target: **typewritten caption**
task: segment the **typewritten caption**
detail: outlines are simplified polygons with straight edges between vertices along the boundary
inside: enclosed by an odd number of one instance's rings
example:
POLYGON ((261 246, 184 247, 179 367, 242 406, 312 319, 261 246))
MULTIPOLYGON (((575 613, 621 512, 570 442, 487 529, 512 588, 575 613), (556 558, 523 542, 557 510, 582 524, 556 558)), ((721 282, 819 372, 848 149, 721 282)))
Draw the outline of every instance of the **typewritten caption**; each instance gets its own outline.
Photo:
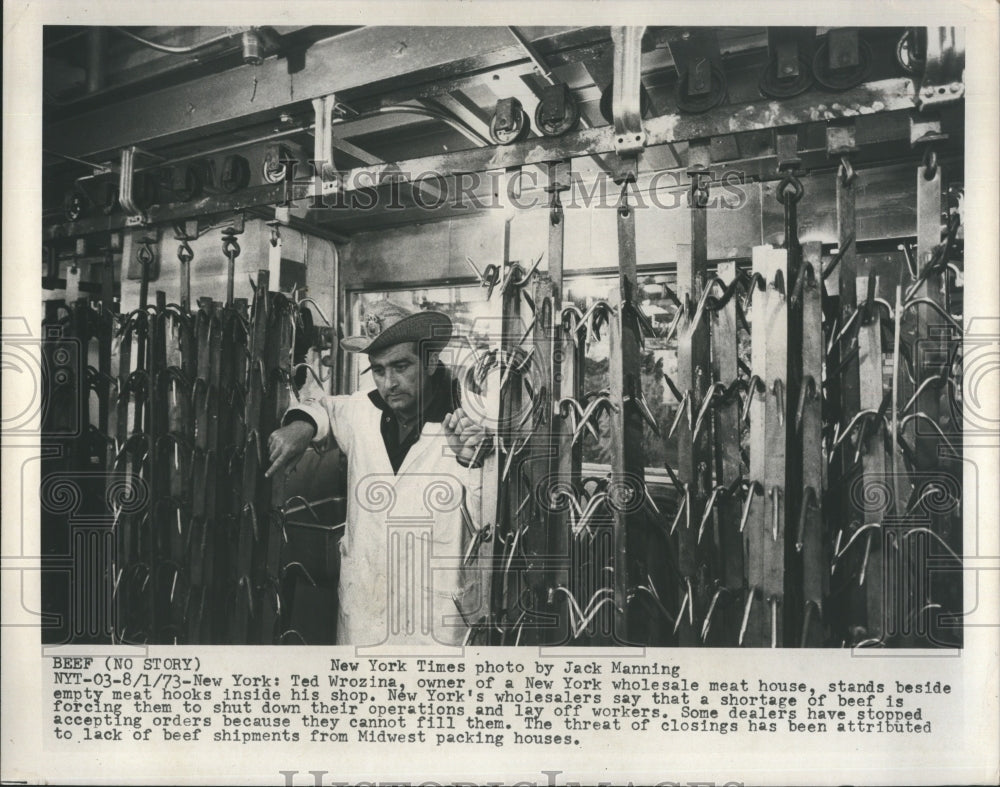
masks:
POLYGON ((297 660, 294 670, 240 671, 222 654, 194 657, 53 657, 46 659, 47 743, 75 747, 119 742, 239 744, 305 742, 325 746, 371 744, 458 747, 580 746, 595 736, 674 736, 862 733, 891 736, 930 735, 946 713, 953 686, 940 680, 873 678, 787 680, 768 674, 712 674, 659 657, 631 659, 544 658, 512 661, 490 658, 372 658, 320 656, 297 660))

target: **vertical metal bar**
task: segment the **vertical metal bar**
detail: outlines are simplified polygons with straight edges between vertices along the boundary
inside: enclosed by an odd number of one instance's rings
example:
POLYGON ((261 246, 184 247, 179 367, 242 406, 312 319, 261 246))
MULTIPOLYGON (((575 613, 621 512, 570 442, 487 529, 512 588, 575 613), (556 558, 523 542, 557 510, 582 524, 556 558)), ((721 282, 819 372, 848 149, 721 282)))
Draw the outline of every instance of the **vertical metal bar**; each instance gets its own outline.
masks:
POLYGON ((894 512, 898 517, 904 513, 908 497, 908 485, 899 442, 900 392, 900 378, 902 330, 903 304, 903 284, 896 284, 893 311, 894 320, 893 341, 893 363, 890 419, 891 433, 891 472, 893 487, 894 512))
MULTIPOLYGON (((112 341, 114 329, 114 321, 111 315, 115 313, 113 296, 114 290, 114 249, 116 234, 112 234, 109 239, 101 271, 101 310, 99 322, 102 327, 101 339, 99 343, 99 369, 102 380, 106 381, 110 379, 112 368, 112 341)), ((99 408, 99 427, 105 434, 110 434, 110 403, 111 389, 106 383, 102 389, 99 408)))
MULTIPOLYGON (((767 641, 767 619, 760 597, 765 581, 764 544, 766 525, 764 500, 765 492, 765 461, 767 449, 765 430, 765 413, 768 394, 766 387, 768 343, 765 329, 768 323, 768 301, 769 290, 753 292, 752 311, 750 317, 752 331, 751 344, 751 382, 748 392, 749 402, 749 484, 744 502, 743 535, 745 545, 748 593, 746 613, 742 626, 743 632, 741 645, 760 646, 767 641)), ((752 270, 754 279, 769 280, 773 251, 770 246, 759 246, 752 249, 752 270)))
POLYGON ((256 590, 260 577, 255 575, 260 550, 258 545, 262 527, 266 527, 269 520, 269 510, 261 508, 258 487, 264 436, 261 431, 261 416, 264 405, 264 389, 268 382, 264 366, 269 310, 268 302, 269 274, 265 268, 258 271, 250 326, 249 361, 246 377, 247 383, 244 423, 246 432, 240 446, 243 456, 242 477, 239 519, 240 523, 236 558, 237 568, 236 614, 233 620, 234 637, 236 644, 250 644, 253 619, 259 618, 260 608, 256 598, 256 590))
POLYGON ((677 294, 686 311, 678 331, 678 387, 687 398, 687 417, 681 417, 677 430, 678 460, 677 474, 686 489, 683 502, 687 511, 674 533, 679 567, 678 598, 687 598, 692 607, 677 627, 678 645, 689 646, 700 643, 698 628, 692 622, 706 607, 710 589, 698 570, 699 562, 697 531, 712 485, 713 463, 710 420, 695 436, 694 418, 701 408, 711 382, 710 338, 708 321, 701 314, 695 323, 696 311, 706 285, 707 265, 707 217, 708 197, 707 186, 703 188, 697 173, 704 171, 710 164, 710 140, 695 140, 690 143, 688 166, 692 173, 690 200, 691 243, 677 245, 677 294))
MULTIPOLYGON (((516 283, 501 291, 502 326, 501 381, 506 378, 506 385, 500 382, 500 427, 498 431, 504 449, 501 454, 502 467, 500 475, 499 513, 496 537, 502 539, 504 545, 500 550, 500 562, 495 565, 494 606, 495 632, 518 617, 519 593, 522 577, 519 571, 506 570, 508 557, 513 561, 514 539, 518 537, 518 520, 516 513, 524 487, 523 465, 525 458, 522 430, 518 424, 526 406, 524 387, 521 374, 514 370, 521 362, 527 350, 519 343, 533 319, 516 283)), ((522 270, 518 262, 509 258, 513 213, 504 226, 504 243, 505 275, 516 279, 522 270)))
MULTIPOLYGON (((917 271, 922 272, 941 242, 942 168, 939 164, 932 169, 925 162, 917 168, 917 271)), ((946 329, 941 318, 929 306, 917 305, 918 324, 916 345, 913 349, 915 386, 919 387, 925 380, 940 374, 947 355, 947 346, 940 333, 946 329)), ((917 422, 915 428, 917 457, 923 469, 936 469, 939 462, 937 451, 939 436, 924 424, 917 422)), ((917 290, 916 297, 926 297, 944 309, 947 305, 945 290, 946 275, 931 273, 917 290)), ((915 412, 922 412, 937 424, 940 415, 939 390, 929 385, 917 398, 915 412)))
MULTIPOLYGON (((837 271, 840 308, 839 326, 843 326, 851 318, 857 303, 856 281, 858 273, 855 239, 856 231, 855 203, 857 178, 844 178, 837 174, 836 181, 837 216, 838 226, 838 253, 842 256, 837 271)), ((847 361, 838 378, 834 383, 840 391, 839 421, 842 429, 847 425, 860 408, 858 366, 856 358, 847 361)), ((841 346, 837 346, 829 359, 830 368, 839 368, 840 354, 845 349, 841 346)), ((836 468, 839 478, 849 469, 842 464, 836 468)))
MULTIPOLYGON (((863 501, 862 524, 875 526, 862 536, 865 541, 856 547, 862 551, 859 583, 863 589, 867 625, 866 639, 882 639, 886 600, 883 587, 883 536, 882 521, 889 509, 878 505, 880 500, 887 500, 890 493, 885 487, 886 469, 882 422, 873 418, 859 434, 858 450, 861 454, 862 466, 861 487, 851 489, 852 499, 863 501)), ((883 398, 881 328, 878 309, 871 303, 870 318, 860 326, 858 335, 861 409, 879 411, 883 398)), ((857 288, 859 305, 867 300, 867 292, 871 291, 869 277, 858 277, 857 288)))
POLYGON ((639 325, 633 310, 639 306, 636 264, 635 209, 626 201, 630 181, 626 179, 617 213, 619 285, 608 300, 616 312, 609 322, 609 384, 611 401, 620 407, 609 412, 612 483, 608 495, 612 497, 614 553, 614 635, 617 642, 642 641, 638 622, 629 618, 627 600, 629 588, 635 586, 637 577, 644 576, 642 551, 631 546, 639 542, 641 522, 637 504, 644 491, 643 421, 637 402, 641 394, 639 325))
POLYGON ((769 253, 765 309, 763 313, 763 333, 767 348, 764 381, 766 388, 764 395, 764 471, 762 508, 764 512, 763 561, 761 590, 765 608, 770 617, 767 644, 783 644, 785 628, 783 618, 786 601, 785 584, 786 564, 785 553, 786 503, 789 492, 787 481, 788 384, 788 343, 789 325, 787 292, 788 284, 788 251, 777 248, 769 253))
MULTIPOLYGON (((898 392, 902 400, 909 401, 914 390, 921 390, 909 413, 897 413, 897 417, 920 414, 920 418, 913 419, 914 462, 919 472, 941 476, 947 486, 961 486, 961 466, 957 459, 939 451, 942 441, 933 424, 944 425, 947 412, 942 410, 940 385, 926 383, 935 377, 950 374, 949 364, 956 339, 951 336, 944 320, 935 309, 925 304, 916 304, 902 315, 902 342, 908 345, 913 364, 913 387, 909 386, 906 377, 901 378, 898 392)), ((911 298, 925 298, 946 310, 948 303, 947 290, 948 272, 928 272, 927 267, 942 250, 942 194, 943 172, 932 149, 928 149, 916 175, 917 206, 916 247, 916 269, 923 282, 904 291, 904 304, 911 298)), ((917 570, 920 580, 928 586, 924 595, 915 602, 924 606, 931 599, 948 609, 961 607, 960 584, 939 583, 935 588, 921 565, 917 570)), ((950 515, 927 510, 931 530, 945 541, 954 552, 961 553, 961 522, 950 515)), ((930 637, 937 643, 941 631, 934 630, 933 623, 930 637)), ((953 427, 942 429, 946 433, 956 431, 953 427)), ((897 479, 897 486, 908 487, 897 479)))
MULTIPOLYGON (((146 310, 148 299, 148 294, 150 278, 150 268, 152 261, 144 261, 140 256, 141 274, 139 309, 141 314, 137 322, 137 333, 138 337, 136 369, 141 370, 147 367, 146 359, 148 326, 150 319, 146 310)), ((144 406, 137 402, 135 402, 134 427, 135 431, 142 431, 142 427, 144 416, 143 410, 144 406)), ((147 390, 147 403, 149 394, 147 390)))
MULTIPOLYGON (((676 526, 674 534, 679 569, 678 584, 678 598, 683 598, 687 591, 686 579, 697 576, 696 533, 690 527, 700 521, 703 500, 697 493, 707 485, 699 480, 697 452, 693 437, 693 416, 699 409, 705 385, 702 381, 706 375, 707 367, 698 365, 698 358, 704 355, 707 339, 704 323, 691 329, 691 320, 701 286, 701 277, 695 277, 690 246, 678 244, 677 291, 686 311, 679 329, 677 354, 678 362, 677 383, 682 394, 687 397, 687 402, 678 405, 688 411, 680 415, 676 431, 678 455, 677 475, 683 487, 678 505, 686 506, 685 513, 676 526)), ((690 646, 697 644, 695 628, 684 617, 679 620, 677 645, 690 646)))
MULTIPOLYGON (((516 288, 491 287, 488 322, 490 345, 486 352, 495 355, 497 362, 492 365, 484 382, 486 394, 484 423, 497 434, 497 449, 485 458, 483 465, 480 526, 483 534, 475 557, 481 591, 479 610, 475 610, 473 623, 485 624, 489 633, 488 644, 495 644, 496 637, 495 618, 503 608, 503 583, 494 581, 497 570, 496 544, 506 517, 505 500, 505 487, 502 475, 506 458, 500 448, 501 444, 511 447, 505 439, 506 421, 509 399, 501 390, 504 362, 523 328, 511 322, 511 311, 518 308, 521 298, 516 288)), ((496 178, 497 188, 503 208, 498 214, 502 236, 501 252, 495 264, 501 280, 510 272, 510 224, 512 216, 506 205, 508 181, 517 171, 508 172, 490 172, 490 176, 496 178)))
MULTIPOLYGON (((210 338, 205 347, 209 355, 207 397, 206 473, 203 482, 206 488, 206 500, 204 544, 201 554, 205 567, 203 574, 207 605, 211 600, 224 598, 223 588, 231 558, 227 534, 223 525, 230 501, 229 487, 219 483, 221 479, 230 479, 223 464, 223 446, 230 445, 222 439, 223 429, 222 422, 228 420, 229 407, 223 409, 221 399, 225 390, 222 384, 224 338, 218 306, 206 298, 211 321, 209 328, 210 338)), ((203 628, 217 643, 220 630, 213 608, 209 607, 202 615, 203 628)))
POLYGON ((554 288, 561 300, 563 284, 564 260, 565 216, 561 202, 561 194, 571 188, 571 161, 552 162, 548 167, 548 183, 546 190, 550 195, 550 216, 548 236, 547 269, 554 288))
MULTIPOLYGON (((822 614, 828 593, 830 557, 827 553, 827 538, 822 509, 824 485, 822 437, 823 333, 822 322, 823 318, 821 298, 822 251, 820 242, 804 243, 804 258, 801 275, 806 276, 801 290, 802 318, 802 340, 801 345, 802 381, 799 396, 800 405, 795 417, 797 434, 802 453, 802 496, 797 509, 799 520, 793 524, 799 529, 795 539, 796 548, 801 554, 802 583, 804 608, 800 643, 804 646, 822 646, 824 642, 822 614)), ((796 508, 786 508, 791 513, 796 513, 796 508)))
POLYGON ((233 304, 228 304, 220 310, 220 326, 218 390, 219 396, 217 439, 219 463, 216 475, 227 483, 220 485, 216 509, 218 526, 214 544, 217 551, 216 590, 209 616, 212 623, 226 632, 230 642, 241 643, 234 628, 240 609, 239 566, 245 560, 241 550, 244 527, 242 512, 242 459, 245 434, 247 348, 248 338, 243 321, 246 317, 246 303, 242 299, 233 304))
MULTIPOLYGON (((284 595, 281 591, 281 572, 286 534, 285 525, 280 513, 287 498, 285 476, 280 473, 270 479, 269 483, 263 479, 262 472, 266 466, 266 460, 258 472, 258 496, 261 507, 264 552, 261 562, 263 583, 270 598, 261 605, 260 641, 268 644, 281 636, 276 626, 289 618, 292 599, 290 594, 284 595)), ((267 343, 265 349, 264 367, 267 373, 267 391, 259 425, 262 445, 267 446, 267 436, 280 425, 281 417, 290 405, 290 386, 294 385, 291 354, 293 338, 292 333, 295 306, 284 295, 268 293, 271 304, 268 315, 267 343)))
POLYGON ((191 416, 190 390, 183 384, 187 369, 193 369, 195 348, 191 344, 190 322, 187 313, 178 314, 171 309, 160 312, 156 317, 164 344, 164 370, 181 370, 182 374, 163 374, 157 385, 163 404, 163 434, 171 439, 158 443, 165 489, 172 499, 168 512, 169 521, 162 521, 165 551, 170 561, 164 592, 168 599, 166 620, 170 631, 167 642, 184 638, 184 605, 190 586, 190 565, 186 546, 191 534, 191 507, 193 500, 190 484, 190 463, 193 458, 187 449, 193 439, 194 422, 191 416))
MULTIPOLYGON (((774 404, 785 409, 778 421, 785 426, 785 466, 781 483, 780 518, 789 523, 799 511, 803 492, 801 477, 802 471, 802 445, 788 421, 793 420, 802 378, 802 344, 803 338, 801 297, 792 297, 793 293, 801 292, 802 250, 798 235, 797 205, 802 193, 786 193, 784 202, 786 266, 784 272, 785 291, 784 296, 786 328, 785 341, 786 370, 784 376, 782 401, 774 404)), ((796 557, 793 532, 776 545, 783 549, 782 570, 783 594, 779 603, 781 621, 772 627, 773 632, 784 634, 778 644, 785 644, 784 639, 791 641, 791 633, 799 628, 803 619, 803 609, 801 563, 796 557)), ((767 498, 777 504, 779 499, 772 494, 767 498)), ((797 148, 797 136, 788 136, 797 148)))
MULTIPOLYGON (((855 241, 857 229, 855 205, 859 177, 850 177, 842 167, 835 178, 838 230, 838 253, 841 258, 837 268, 836 287, 837 318, 831 327, 835 335, 853 316, 856 308, 858 264, 855 241)), ((840 370, 828 380, 828 396, 833 408, 832 418, 841 433, 860 410, 860 386, 858 360, 853 356, 854 348, 847 340, 834 344, 827 359, 827 368, 840 370)), ((841 449, 828 468, 830 494, 827 498, 827 516, 829 521, 847 525, 858 515, 849 494, 852 473, 853 453, 845 448, 841 449)), ((842 601, 838 606, 837 628, 846 636, 844 629, 850 625, 850 614, 842 601), (848 612, 848 620, 840 617, 848 612)), ((834 591, 834 595, 843 599, 850 595, 834 591)), ((828 285, 835 284, 829 278, 828 285)))
POLYGON ((159 384, 160 372, 164 369, 166 349, 162 315, 166 305, 166 297, 164 291, 156 291, 156 313, 149 318, 148 351, 146 358, 147 384, 147 400, 145 433, 147 437, 151 505, 149 510, 148 527, 147 562, 150 570, 149 593, 150 627, 149 642, 160 643, 165 610, 160 598, 164 588, 160 588, 162 546, 164 530, 169 524, 162 522, 160 514, 163 507, 158 505, 169 489, 169 475, 164 473, 158 454, 158 441, 166 432, 166 407, 161 395, 162 391, 159 384))
MULTIPOLYGON (((202 593, 205 587, 206 561, 205 549, 210 525, 209 507, 209 495, 214 492, 214 486, 207 483, 209 471, 214 464, 214 457, 208 454, 209 435, 208 420, 208 407, 215 395, 210 390, 211 369, 210 337, 212 314, 212 304, 209 298, 204 300, 195 316, 196 373, 191 396, 193 432, 190 483, 190 496, 192 536, 189 540, 188 562, 190 583, 193 594, 202 593)), ((201 642, 202 612, 197 609, 189 611, 187 630, 187 644, 197 644, 201 642)))
MULTIPOLYGON (((711 314, 711 348, 713 380, 733 391, 732 395, 715 406, 714 440, 716 485, 734 489, 741 476, 741 436, 739 399, 732 387, 738 378, 738 359, 737 297, 733 296, 727 305, 711 314)), ((723 587, 727 588, 736 600, 742 600, 745 582, 745 573, 742 537, 739 531, 741 508, 738 497, 734 493, 725 495, 717 502, 714 514, 721 565, 717 567, 717 576, 723 587)), ((738 636, 740 621, 738 613, 734 618, 728 615, 725 621, 713 625, 711 630, 722 632, 725 644, 734 644, 738 636)), ((717 277, 728 286, 737 278, 736 262, 727 261, 717 264, 717 277)), ((742 609, 742 604, 735 604, 734 608, 742 609)))
MULTIPOLYGON (((120 639, 121 631, 127 627, 130 610, 129 582, 123 581, 126 571, 131 570, 135 557, 133 553, 135 517, 120 511, 114 512, 115 517, 113 527, 116 532, 113 584, 116 589, 113 593, 114 603, 113 637, 120 639)), ((114 474, 118 469, 118 458, 115 453, 123 449, 129 437, 129 403, 132 396, 128 389, 127 382, 131 369, 132 346, 135 333, 123 325, 117 330, 121 338, 117 360, 116 383, 117 400, 114 411, 114 428, 108 430, 115 440, 115 450, 109 453, 108 471, 110 479, 114 479, 114 474)), ((131 456, 126 452, 123 465, 130 485, 138 482, 134 476, 141 475, 140 469, 131 460, 131 456)))
POLYGON ((345 296, 341 289, 341 270, 340 251, 335 242, 331 241, 330 246, 333 253, 332 292, 331 314, 330 318, 331 344, 329 370, 328 393, 332 395, 338 393, 338 386, 343 384, 344 377, 341 360, 342 355, 340 347, 338 333, 345 296))
MULTIPOLYGON (((521 373, 532 385, 533 393, 532 400, 522 405, 527 421, 522 428, 527 444, 522 473, 510 478, 512 488, 518 490, 513 499, 515 533, 520 533, 520 549, 528 561, 521 576, 530 589, 531 607, 525 608, 519 603, 513 614, 515 620, 530 613, 535 615, 547 605, 549 590, 554 587, 558 572, 550 547, 552 532, 561 523, 540 503, 539 491, 553 488, 558 462, 558 436, 553 421, 552 393, 555 377, 553 362, 555 347, 555 306, 559 300, 549 275, 537 271, 531 282, 532 298, 535 308, 530 362, 521 373)), ((541 630, 534 619, 522 627, 529 633, 519 641, 523 644, 545 641, 553 636, 552 630, 541 630)), ((518 594, 520 601, 526 594, 518 594)))
MULTIPOLYGON (((554 406, 551 426, 557 457, 553 468, 555 475, 550 484, 569 493, 572 483, 579 478, 582 459, 581 442, 574 446, 571 425, 558 413, 558 402, 564 397, 578 398, 580 385, 579 377, 583 366, 580 349, 572 333, 578 328, 574 323, 568 331, 564 329, 562 323, 565 216, 559 200, 560 192, 569 188, 571 162, 561 162, 549 166, 549 181, 553 202, 550 211, 547 264, 553 293, 552 367, 553 371, 551 394, 554 406)), ((557 510, 551 513, 549 519, 549 546, 554 568, 548 579, 549 592, 558 617, 555 629, 547 639, 551 642, 564 642, 568 637, 569 618, 566 604, 555 598, 554 590, 559 584, 570 585, 571 557, 570 525, 567 511, 570 501, 560 497, 557 510)))

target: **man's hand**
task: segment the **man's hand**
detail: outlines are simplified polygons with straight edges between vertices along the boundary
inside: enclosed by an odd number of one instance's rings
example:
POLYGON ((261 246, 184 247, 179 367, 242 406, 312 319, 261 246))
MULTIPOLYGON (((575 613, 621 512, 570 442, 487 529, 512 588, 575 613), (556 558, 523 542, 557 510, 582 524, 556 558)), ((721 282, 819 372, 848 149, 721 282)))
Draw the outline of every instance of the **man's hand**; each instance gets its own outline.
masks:
POLYGON ((452 413, 446 416, 443 423, 448 443, 454 452, 459 462, 467 467, 475 461, 475 466, 479 466, 483 458, 490 452, 492 444, 492 435, 482 426, 472 421, 462 409, 458 408, 452 413))
POLYGON ((264 476, 268 479, 278 471, 285 468, 290 472, 309 446, 316 433, 315 427, 311 423, 304 421, 293 421, 287 425, 272 432, 268 441, 269 456, 270 466, 264 476))

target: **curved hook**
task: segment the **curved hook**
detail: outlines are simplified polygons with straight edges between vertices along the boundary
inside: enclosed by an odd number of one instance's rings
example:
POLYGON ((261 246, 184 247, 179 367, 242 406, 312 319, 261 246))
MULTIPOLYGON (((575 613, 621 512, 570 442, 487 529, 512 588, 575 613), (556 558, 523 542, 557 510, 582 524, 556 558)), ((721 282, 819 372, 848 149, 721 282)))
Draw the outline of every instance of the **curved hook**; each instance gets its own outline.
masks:
POLYGON ((756 495, 764 495, 764 486, 758 481, 754 480, 747 486, 746 497, 740 521, 739 532, 743 533, 745 529, 749 516, 753 500, 756 495))
POLYGON ((332 325, 321 308, 312 297, 304 297, 294 302, 297 307, 301 307, 304 304, 311 304, 316 310, 327 327, 332 327, 332 325))
POLYGON ((800 512, 795 548, 797 552, 801 552, 804 547, 804 534, 807 515, 809 508, 818 509, 819 504, 817 492, 812 486, 806 485, 804 491, 800 512))

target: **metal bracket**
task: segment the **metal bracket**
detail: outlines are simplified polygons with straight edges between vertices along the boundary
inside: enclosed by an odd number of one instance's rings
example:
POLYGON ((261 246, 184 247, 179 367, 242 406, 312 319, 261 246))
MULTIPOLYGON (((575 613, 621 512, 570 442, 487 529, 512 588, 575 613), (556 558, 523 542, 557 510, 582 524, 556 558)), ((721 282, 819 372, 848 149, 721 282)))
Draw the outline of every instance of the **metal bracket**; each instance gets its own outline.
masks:
POLYGON ((527 137, 530 132, 530 121, 519 100, 513 97, 498 99, 493 116, 490 122, 490 137, 496 144, 507 145, 522 140, 527 137))
POLYGON ((847 125, 828 125, 826 129, 826 151, 829 156, 842 156, 858 151, 856 140, 856 130, 854 122, 847 125))
POLYGON ((542 88, 540 101, 535 113, 536 126, 540 132, 548 136, 557 136, 571 129, 579 121, 580 113, 574 97, 568 85, 564 83, 556 83, 542 88))
POLYGON ((815 42, 816 29, 812 27, 785 27, 769 27, 767 31, 769 60, 760 77, 759 84, 762 93, 767 96, 780 99, 795 96, 807 90, 813 83, 811 64, 815 42))
POLYGON ((777 169, 780 171, 794 171, 798 169, 802 162, 798 152, 798 132, 794 130, 789 133, 775 132, 775 146, 777 161, 777 169))
POLYGON ((860 63, 858 28, 834 28, 827 34, 828 44, 828 66, 831 71, 855 67, 860 63))
POLYGON ((572 103, 573 99, 568 87, 565 83, 545 86, 542 90, 541 107, 541 118, 554 125, 562 122, 567 114, 568 108, 572 103))
POLYGON ((332 119, 336 101, 334 93, 324 97, 313 99, 312 103, 315 115, 314 166, 317 170, 316 175, 320 177, 324 194, 336 188, 338 180, 333 158, 333 126, 332 119))
POLYGON ((143 211, 136 205, 133 194, 134 180, 134 159, 138 149, 133 145, 122 149, 119 176, 119 202, 126 215, 126 226, 132 226, 145 223, 146 219, 143 211))
POLYGON ((965 41, 964 29, 957 27, 928 27, 927 31, 926 60, 916 99, 919 110, 923 111, 960 100, 964 95, 965 41))
POLYGON ((942 132, 940 117, 926 118, 916 115, 910 115, 910 144, 912 148, 925 144, 948 140, 948 135, 942 132))
POLYGON ((800 76, 800 60, 798 43, 794 40, 785 40, 777 43, 775 49, 777 64, 777 71, 780 78, 792 79, 800 76))
POLYGON ((497 119, 496 127, 498 131, 507 132, 515 130, 520 121, 520 114, 522 110, 522 106, 516 98, 507 98, 497 101, 495 114, 497 119))
POLYGON ((633 155, 644 149, 646 141, 646 133, 643 128, 640 104, 641 78, 641 44, 646 26, 629 26, 625 27, 612 27, 611 35, 614 46, 613 113, 616 151, 620 156, 633 155))
POLYGON ((678 109, 685 113, 698 114, 718 106, 727 99, 727 85, 717 35, 714 31, 708 28, 678 29, 670 35, 668 45, 678 78, 674 94, 678 109))

